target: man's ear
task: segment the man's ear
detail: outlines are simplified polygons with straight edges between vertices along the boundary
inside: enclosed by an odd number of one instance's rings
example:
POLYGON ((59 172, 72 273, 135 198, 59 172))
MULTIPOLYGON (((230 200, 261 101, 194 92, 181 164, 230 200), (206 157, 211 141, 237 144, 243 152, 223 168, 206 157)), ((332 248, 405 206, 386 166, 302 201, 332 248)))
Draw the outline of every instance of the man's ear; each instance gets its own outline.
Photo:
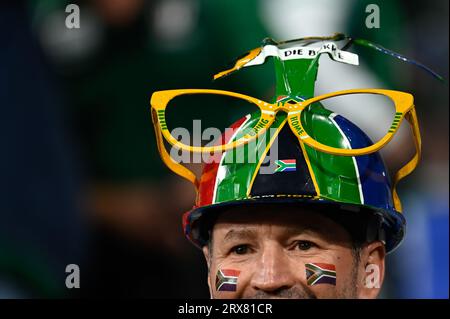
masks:
POLYGON ((212 296, 211 280, 211 276, 210 272, 211 268, 211 257, 208 245, 204 245, 206 246, 203 246, 202 250, 207 263, 208 270, 208 274, 207 279, 209 289, 211 298, 212 298, 213 294, 212 296))
POLYGON ((211 261, 210 256, 211 258, 208 245, 204 245, 206 246, 203 246, 202 250, 207 263, 208 271, 209 273, 210 267, 210 259, 211 261))
POLYGON ((359 282, 358 297, 365 299, 375 299, 379 294, 384 280, 385 264, 385 259, 386 253, 384 243, 377 241, 365 245, 362 249, 360 257, 360 267, 363 267, 359 282))

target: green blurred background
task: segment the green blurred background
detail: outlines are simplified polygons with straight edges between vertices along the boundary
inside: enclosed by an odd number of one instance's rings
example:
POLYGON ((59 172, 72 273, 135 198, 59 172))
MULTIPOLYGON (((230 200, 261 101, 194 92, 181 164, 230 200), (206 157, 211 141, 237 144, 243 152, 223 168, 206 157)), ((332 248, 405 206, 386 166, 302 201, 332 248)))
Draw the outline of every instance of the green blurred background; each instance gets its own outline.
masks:
MULTIPOLYGON (((228 67, 229 61, 260 44, 265 37, 282 40, 315 35, 325 36, 340 32, 370 40, 420 61, 448 78, 448 2, 443 0, 424 1, 306 0, 214 0, 93 0, 87 1, 31 0, 0 4, 0 67, 1 135, 0 298, 57 297, 90 297, 207 298, 206 269, 201 252, 189 244, 182 234, 180 215, 194 205, 194 189, 167 169, 159 158, 149 112, 149 99, 153 91, 177 88, 210 88, 230 90, 269 100, 274 92, 273 63, 246 69, 214 83, 211 75, 228 67), (76 263, 81 268, 81 289, 65 288, 65 266, 76 263), (80 6, 81 26, 78 30, 65 28, 66 7, 71 2, 80 6), (380 9, 380 28, 366 28, 367 4, 377 4, 380 9)), ((414 94, 423 137, 423 160, 418 169, 398 187, 408 224, 407 235, 401 247, 388 257, 387 274, 381 298, 448 298, 448 162, 448 88, 418 68, 372 51, 356 47, 351 50, 360 55, 360 67, 345 66, 322 56, 317 85, 317 94, 343 89, 373 87, 406 91, 414 94)), ((383 153, 392 172, 408 159, 414 150, 406 129, 383 153)), ((233 118, 223 116, 224 125, 232 123, 233 118)))

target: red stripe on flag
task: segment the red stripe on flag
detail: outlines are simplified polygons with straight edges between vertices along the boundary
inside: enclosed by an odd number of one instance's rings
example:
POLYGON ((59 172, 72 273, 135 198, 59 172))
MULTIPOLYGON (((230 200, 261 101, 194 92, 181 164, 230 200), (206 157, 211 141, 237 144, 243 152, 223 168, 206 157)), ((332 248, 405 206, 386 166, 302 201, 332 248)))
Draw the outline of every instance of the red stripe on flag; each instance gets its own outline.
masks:
MULTIPOLYGON (((200 207, 211 204, 213 200, 214 191, 217 173, 222 155, 221 153, 217 153, 214 159, 211 163, 205 164, 202 173, 197 201, 196 206, 200 207)), ((243 117, 231 125, 230 127, 233 131, 238 129, 245 121, 247 117, 243 117)), ((233 134, 223 134, 221 139, 224 143, 228 143, 231 138, 233 134)), ((218 145, 220 141, 216 144, 218 145)))
POLYGON ((231 277, 229 276, 234 277, 238 277, 240 273, 240 271, 239 270, 231 269, 221 269, 222 272, 224 276, 231 277))
POLYGON ((321 263, 315 263, 312 265, 314 265, 321 268, 325 270, 331 271, 335 271, 336 269, 335 270, 335 265, 331 264, 321 263))
POLYGON ((285 159, 287 160, 282 160, 280 161, 286 164, 295 164, 296 162, 296 160, 294 159, 285 159))

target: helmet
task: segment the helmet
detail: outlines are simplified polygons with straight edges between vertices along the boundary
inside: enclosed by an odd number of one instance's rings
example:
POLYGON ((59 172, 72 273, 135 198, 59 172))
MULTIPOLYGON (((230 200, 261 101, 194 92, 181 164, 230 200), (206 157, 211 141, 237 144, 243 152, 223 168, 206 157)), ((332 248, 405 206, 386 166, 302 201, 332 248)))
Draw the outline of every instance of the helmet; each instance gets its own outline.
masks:
MULTIPOLYGON (((279 132, 271 146, 263 156, 269 157, 274 145, 278 147, 277 165, 272 174, 263 173, 264 166, 262 157, 257 163, 251 162, 237 163, 225 160, 231 153, 223 154, 221 160, 204 165, 195 206, 183 216, 183 227, 186 235, 197 247, 207 244, 211 223, 219 212, 227 208, 243 205, 278 204, 286 205, 291 204, 313 205, 334 208, 343 212, 368 212, 379 217, 376 221, 377 237, 384 241, 388 252, 398 246, 404 236, 405 228, 405 220, 402 214, 394 209, 389 174, 379 153, 355 157, 336 156, 320 152, 301 144, 288 127, 283 125, 286 118, 278 115, 271 128, 277 128, 279 132)), ((367 135, 350 121, 323 108, 305 112, 306 121, 317 133, 316 139, 320 140, 320 135, 331 138, 337 143, 346 143, 350 140, 353 147, 358 148, 372 144, 367 135)), ((240 131, 255 125, 259 118, 259 114, 252 114, 234 123, 232 127, 240 131)))
MULTIPOLYGON (((364 232, 369 238, 381 240, 385 243, 386 251, 390 252, 398 246, 404 237, 406 223, 402 213, 394 208, 392 186, 387 169, 379 153, 357 156, 339 156, 320 152, 300 142, 286 124, 286 114, 279 112, 271 128, 277 129, 273 137, 268 130, 261 140, 269 141, 266 146, 263 142, 255 147, 244 145, 244 154, 254 154, 258 161, 249 161, 247 157, 242 163, 227 160, 227 156, 232 156, 235 151, 222 153, 220 159, 205 165, 200 179, 195 206, 183 216, 183 226, 186 237, 199 247, 206 244, 209 238, 209 232, 217 215, 224 210, 235 206, 268 204, 273 205, 313 205, 335 213, 350 216, 368 216, 370 222, 364 232), (278 154, 272 174, 266 174, 268 167, 263 161, 274 154, 278 154), (260 147, 266 148, 261 152, 260 147)), ((351 148, 362 148, 373 144, 369 137, 356 125, 344 117, 319 106, 303 111, 301 120, 310 135, 320 142, 325 140, 328 144, 336 147, 346 145, 351 148)), ((294 59, 284 60, 275 56, 274 61, 277 79, 276 92, 273 102, 280 103, 298 102, 314 95, 314 85, 319 64, 318 56, 314 59, 294 59)), ((254 113, 238 120, 230 127, 237 130, 236 135, 256 125, 260 114, 254 113)), ((233 71, 245 65, 249 61, 245 57, 237 61, 233 71)), ((262 53, 250 51, 250 55, 256 56, 262 53)), ((220 77, 230 72, 220 72, 220 77)))

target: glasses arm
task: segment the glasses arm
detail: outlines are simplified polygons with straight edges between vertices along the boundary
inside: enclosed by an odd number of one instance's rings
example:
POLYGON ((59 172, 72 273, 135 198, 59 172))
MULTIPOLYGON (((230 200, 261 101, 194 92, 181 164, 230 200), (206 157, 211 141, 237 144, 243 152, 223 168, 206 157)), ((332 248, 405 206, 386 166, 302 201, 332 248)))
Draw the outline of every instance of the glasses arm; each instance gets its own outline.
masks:
POLYGON ((408 121, 411 126, 412 131, 413 135, 416 152, 414 156, 410 161, 397 171, 394 177, 393 185, 392 190, 393 194, 394 206, 397 211, 402 212, 402 206, 396 189, 398 182, 411 173, 417 166, 420 160, 421 154, 421 139, 419 126, 416 112, 414 106, 405 116, 406 120, 408 121))
POLYGON ((158 150, 161 158, 168 168, 178 175, 186 179, 192 183, 195 187, 198 192, 199 182, 195 174, 189 169, 173 160, 170 155, 165 148, 161 131, 159 128, 157 120, 155 117, 154 113, 152 113, 152 118, 154 126, 157 143, 158 150))

